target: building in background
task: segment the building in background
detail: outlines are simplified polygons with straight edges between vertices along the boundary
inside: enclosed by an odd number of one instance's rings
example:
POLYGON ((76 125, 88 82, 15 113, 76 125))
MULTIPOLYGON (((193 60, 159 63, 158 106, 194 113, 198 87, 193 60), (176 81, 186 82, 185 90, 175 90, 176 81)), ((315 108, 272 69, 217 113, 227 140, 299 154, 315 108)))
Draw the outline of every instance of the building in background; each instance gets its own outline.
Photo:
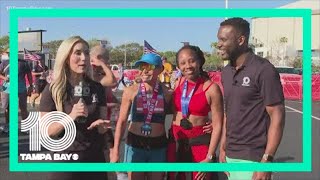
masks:
MULTIPOLYGON (((279 66, 291 66, 289 61, 298 57, 302 57, 303 46, 302 22, 302 18, 252 18, 251 36, 250 40, 252 45, 255 46, 255 53, 263 57, 267 57, 273 61, 272 63, 279 66)), ((311 45, 312 53, 312 59, 314 64, 320 66, 320 0, 301 0, 280 7, 278 8, 294 9, 298 9, 305 8, 312 9, 312 47, 311 45)))

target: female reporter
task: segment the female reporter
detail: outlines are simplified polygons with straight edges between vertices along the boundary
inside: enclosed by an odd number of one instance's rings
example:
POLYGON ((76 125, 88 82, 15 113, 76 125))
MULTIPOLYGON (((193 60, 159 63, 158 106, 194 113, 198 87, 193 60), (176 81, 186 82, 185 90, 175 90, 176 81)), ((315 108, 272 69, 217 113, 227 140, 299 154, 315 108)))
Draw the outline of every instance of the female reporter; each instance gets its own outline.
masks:
MULTIPOLYGON (((89 46, 87 42, 78 36, 74 36, 67 39, 62 42, 57 52, 54 70, 54 80, 44 89, 39 108, 42 116, 51 111, 60 111, 64 112, 70 116, 76 125, 76 136, 74 142, 66 150, 58 153, 78 154, 79 158, 77 161, 65 161, 65 163, 76 162, 105 162, 103 151, 104 145, 104 140, 103 136, 110 124, 108 120, 105 120, 106 114, 106 103, 104 89, 101 84, 94 81, 90 78, 89 46)), ((51 173, 49 179, 79 180, 98 179, 104 180, 107 178, 106 173, 96 172, 63 172, 61 173, 51 173)), ((64 126, 57 122, 53 122, 48 128, 48 133, 51 138, 61 138, 64 134, 64 126)))

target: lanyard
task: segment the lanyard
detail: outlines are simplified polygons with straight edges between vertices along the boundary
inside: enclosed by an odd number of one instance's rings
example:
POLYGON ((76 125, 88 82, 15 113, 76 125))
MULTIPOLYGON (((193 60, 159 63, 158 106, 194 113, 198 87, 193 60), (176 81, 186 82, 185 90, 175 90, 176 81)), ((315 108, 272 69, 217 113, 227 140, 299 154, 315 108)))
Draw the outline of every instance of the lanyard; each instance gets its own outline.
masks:
POLYGON ((145 116, 146 114, 145 123, 146 123, 150 124, 151 122, 152 117, 155 107, 155 105, 157 101, 158 92, 159 88, 159 83, 157 82, 154 89, 152 98, 149 105, 149 109, 147 100, 145 84, 143 83, 140 84, 141 89, 141 93, 143 101, 143 109, 145 116))
POLYGON ((188 81, 186 80, 184 81, 183 92, 181 98, 181 102, 182 116, 183 118, 187 118, 188 114, 188 110, 190 101, 196 87, 198 83, 198 80, 196 84, 191 91, 187 97, 187 87, 188 81))

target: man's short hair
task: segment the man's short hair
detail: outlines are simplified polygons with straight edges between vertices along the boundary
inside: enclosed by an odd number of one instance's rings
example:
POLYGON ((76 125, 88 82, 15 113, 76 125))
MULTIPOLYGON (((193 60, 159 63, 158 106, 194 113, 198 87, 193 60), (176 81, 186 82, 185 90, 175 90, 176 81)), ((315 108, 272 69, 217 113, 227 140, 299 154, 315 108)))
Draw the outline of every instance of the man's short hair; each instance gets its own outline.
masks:
POLYGON ((90 51, 90 55, 99 55, 97 54, 101 55, 101 59, 102 58, 105 60, 109 60, 109 50, 99 45, 92 47, 90 51))
POLYGON ((249 40, 250 30, 250 26, 249 22, 242 18, 236 17, 235 18, 231 18, 224 21, 220 23, 220 26, 227 26, 227 25, 231 26, 237 30, 240 34, 246 37, 247 41, 249 40))

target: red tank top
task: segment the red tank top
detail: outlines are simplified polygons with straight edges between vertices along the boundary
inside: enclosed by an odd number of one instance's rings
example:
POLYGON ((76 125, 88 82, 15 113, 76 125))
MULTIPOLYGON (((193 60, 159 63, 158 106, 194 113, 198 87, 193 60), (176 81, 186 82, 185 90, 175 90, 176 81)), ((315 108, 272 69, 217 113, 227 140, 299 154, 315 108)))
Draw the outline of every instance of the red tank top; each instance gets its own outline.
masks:
MULTIPOLYGON (((209 104, 205 95, 206 92, 210 87, 213 83, 213 81, 204 91, 203 88, 204 82, 205 82, 203 78, 198 79, 198 84, 191 98, 189 105, 189 109, 188 111, 190 115, 203 116, 208 116, 208 114, 211 110, 211 108, 209 104)), ((181 99, 184 81, 182 84, 181 81, 182 78, 180 78, 179 85, 175 90, 173 93, 174 103, 176 111, 181 112, 181 99)), ((187 93, 188 95, 192 89, 196 84, 197 83, 194 83, 188 82, 187 93)))

